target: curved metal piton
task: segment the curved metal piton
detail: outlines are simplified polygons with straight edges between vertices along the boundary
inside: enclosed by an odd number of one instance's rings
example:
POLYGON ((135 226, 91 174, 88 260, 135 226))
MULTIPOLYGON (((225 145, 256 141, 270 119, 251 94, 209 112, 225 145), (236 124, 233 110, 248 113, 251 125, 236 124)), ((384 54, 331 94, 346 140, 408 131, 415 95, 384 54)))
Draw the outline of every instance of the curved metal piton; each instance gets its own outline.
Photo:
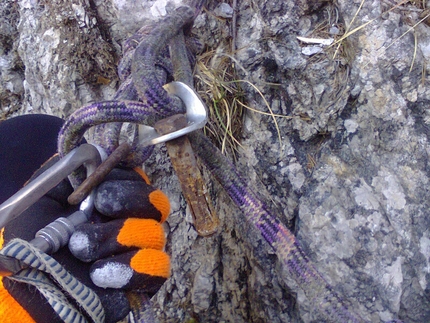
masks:
POLYGON ((203 128, 207 121, 207 112, 205 106, 198 95, 192 88, 181 82, 172 82, 164 85, 164 89, 171 95, 174 95, 180 98, 184 103, 186 110, 187 126, 171 133, 165 135, 161 135, 152 127, 144 125, 139 125, 139 147, 143 148, 144 147, 161 143, 174 139, 189 133, 198 129, 203 128))

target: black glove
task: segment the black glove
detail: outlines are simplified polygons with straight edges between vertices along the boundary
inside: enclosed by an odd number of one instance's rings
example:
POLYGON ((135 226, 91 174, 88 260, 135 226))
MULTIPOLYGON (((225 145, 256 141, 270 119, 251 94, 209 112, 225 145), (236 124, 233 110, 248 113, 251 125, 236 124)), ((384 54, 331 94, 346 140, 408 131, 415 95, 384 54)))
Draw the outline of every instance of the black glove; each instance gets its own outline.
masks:
MULTIPOLYGON (((82 224, 72 236, 69 243, 69 248, 63 247, 52 256, 81 282, 95 291, 101 300, 106 314, 106 322, 115 322, 125 317, 131 311, 126 293, 130 290, 148 293, 155 293, 169 276, 170 266, 169 256, 163 252, 165 241, 165 234, 161 224, 168 216, 170 209, 168 198, 162 192, 151 187, 136 171, 115 169, 97 189, 94 214, 88 223, 82 224)), ((37 231, 62 215, 66 217, 78 209, 67 204, 67 198, 73 190, 66 179, 4 228, 4 243, 14 238, 19 238, 29 241, 33 239, 37 231)), ((0 290, 0 322, 33 322, 60 322, 59 317, 38 291, 34 287, 13 281, 4 276, 0 290)))

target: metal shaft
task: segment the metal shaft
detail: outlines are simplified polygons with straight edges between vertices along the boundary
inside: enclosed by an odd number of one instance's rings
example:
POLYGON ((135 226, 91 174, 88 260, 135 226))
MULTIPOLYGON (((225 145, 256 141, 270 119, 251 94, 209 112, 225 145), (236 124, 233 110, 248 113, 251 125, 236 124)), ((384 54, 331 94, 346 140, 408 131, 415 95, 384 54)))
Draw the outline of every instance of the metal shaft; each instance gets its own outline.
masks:
POLYGON ((98 150, 95 146, 88 144, 84 144, 73 150, 63 158, 32 181, 11 197, 2 204, 0 206, 0 228, 4 227, 9 222, 14 219, 43 196, 51 189, 57 185, 74 170, 83 165, 87 168, 87 172, 91 172, 100 164, 101 160, 100 154, 98 150))

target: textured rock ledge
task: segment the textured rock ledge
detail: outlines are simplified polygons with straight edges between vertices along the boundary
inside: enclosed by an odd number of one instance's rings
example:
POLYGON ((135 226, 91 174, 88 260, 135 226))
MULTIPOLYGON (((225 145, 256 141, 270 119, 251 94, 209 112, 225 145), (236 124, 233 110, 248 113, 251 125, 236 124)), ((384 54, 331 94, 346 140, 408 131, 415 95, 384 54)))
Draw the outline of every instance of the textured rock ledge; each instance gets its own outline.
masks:
MULTIPOLYGON (((357 313, 372 323, 398 318, 408 322, 430 322, 430 227, 428 183, 429 179, 429 82, 426 78, 429 55, 429 26, 422 22, 406 34, 421 18, 421 8, 410 4, 391 10, 390 1, 366 1, 355 17, 361 1, 338 1, 336 6, 330 1, 269 1, 239 1, 237 12, 236 60, 241 77, 257 85, 275 113, 290 116, 278 119, 281 143, 272 118, 248 111, 245 117, 241 151, 238 157, 239 168, 265 200, 271 202, 282 220, 291 226, 306 251, 321 273, 339 294, 350 302, 357 313), (344 39, 335 55, 336 45, 320 50, 298 40, 296 36, 339 39, 347 27, 351 30, 366 23, 365 27, 344 39), (320 52, 314 55, 304 55, 308 50, 320 52)), ((137 3, 128 1, 5 1, 0 11, 0 93, 2 118, 25 113, 47 113, 64 117, 86 102, 110 98, 118 85, 115 70, 122 42, 146 21, 156 19, 164 10, 163 1, 137 3)), ((162 146, 145 167, 153 174, 153 181, 171 197, 173 210, 170 220, 169 250, 173 259, 172 277, 154 299, 161 322, 185 322, 193 318, 201 322, 320 322, 318 315, 295 284, 282 271, 277 260, 255 231, 249 228, 217 183, 209 179, 222 225, 219 234, 209 238, 197 237, 176 180, 162 146)), ((211 48, 226 52, 232 38, 232 18, 213 0, 196 22, 198 37, 211 48)), ((248 103, 254 108, 266 112, 264 100, 250 87, 244 86, 248 103)))

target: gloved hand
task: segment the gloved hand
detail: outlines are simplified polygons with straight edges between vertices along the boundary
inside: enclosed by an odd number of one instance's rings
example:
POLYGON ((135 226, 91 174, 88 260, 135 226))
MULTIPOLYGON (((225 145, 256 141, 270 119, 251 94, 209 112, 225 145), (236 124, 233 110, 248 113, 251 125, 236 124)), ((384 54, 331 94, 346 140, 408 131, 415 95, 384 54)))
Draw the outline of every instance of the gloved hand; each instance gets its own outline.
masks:
MULTIPOLYGON (((135 290, 148 293, 155 293, 169 276, 170 266, 169 256, 164 252, 165 236, 161 223, 165 221, 170 211, 169 199, 160 191, 150 186, 146 176, 141 177, 142 171, 114 169, 97 189, 95 204, 96 209, 90 221, 78 227, 69 242, 69 248, 64 247, 52 256, 80 281, 95 291, 100 298, 106 313, 106 322, 115 322, 125 317, 130 310, 126 294, 126 290, 135 290)), ((60 322, 59 317, 38 291, 31 286, 13 281, 5 277, 0 280, 0 322, 60 322)), ((73 191, 68 181, 64 180, 25 212, 6 226, 3 234, 5 244, 13 238, 19 238, 30 241, 37 231, 60 216, 68 216, 77 209, 67 204, 67 197, 73 191)))
POLYGON ((69 248, 73 255, 84 262, 94 262, 91 267, 90 274, 93 283, 99 287, 107 288, 142 289, 146 292, 155 293, 164 282, 169 273, 169 258, 162 250, 165 244, 165 234, 161 225, 166 219, 170 211, 170 207, 168 199, 160 190, 156 190, 149 185, 149 181, 144 174, 145 182, 141 178, 142 171, 133 171, 114 169, 97 189, 95 208, 102 214, 116 220, 98 223, 87 223, 80 226, 72 236, 69 242, 69 248))

